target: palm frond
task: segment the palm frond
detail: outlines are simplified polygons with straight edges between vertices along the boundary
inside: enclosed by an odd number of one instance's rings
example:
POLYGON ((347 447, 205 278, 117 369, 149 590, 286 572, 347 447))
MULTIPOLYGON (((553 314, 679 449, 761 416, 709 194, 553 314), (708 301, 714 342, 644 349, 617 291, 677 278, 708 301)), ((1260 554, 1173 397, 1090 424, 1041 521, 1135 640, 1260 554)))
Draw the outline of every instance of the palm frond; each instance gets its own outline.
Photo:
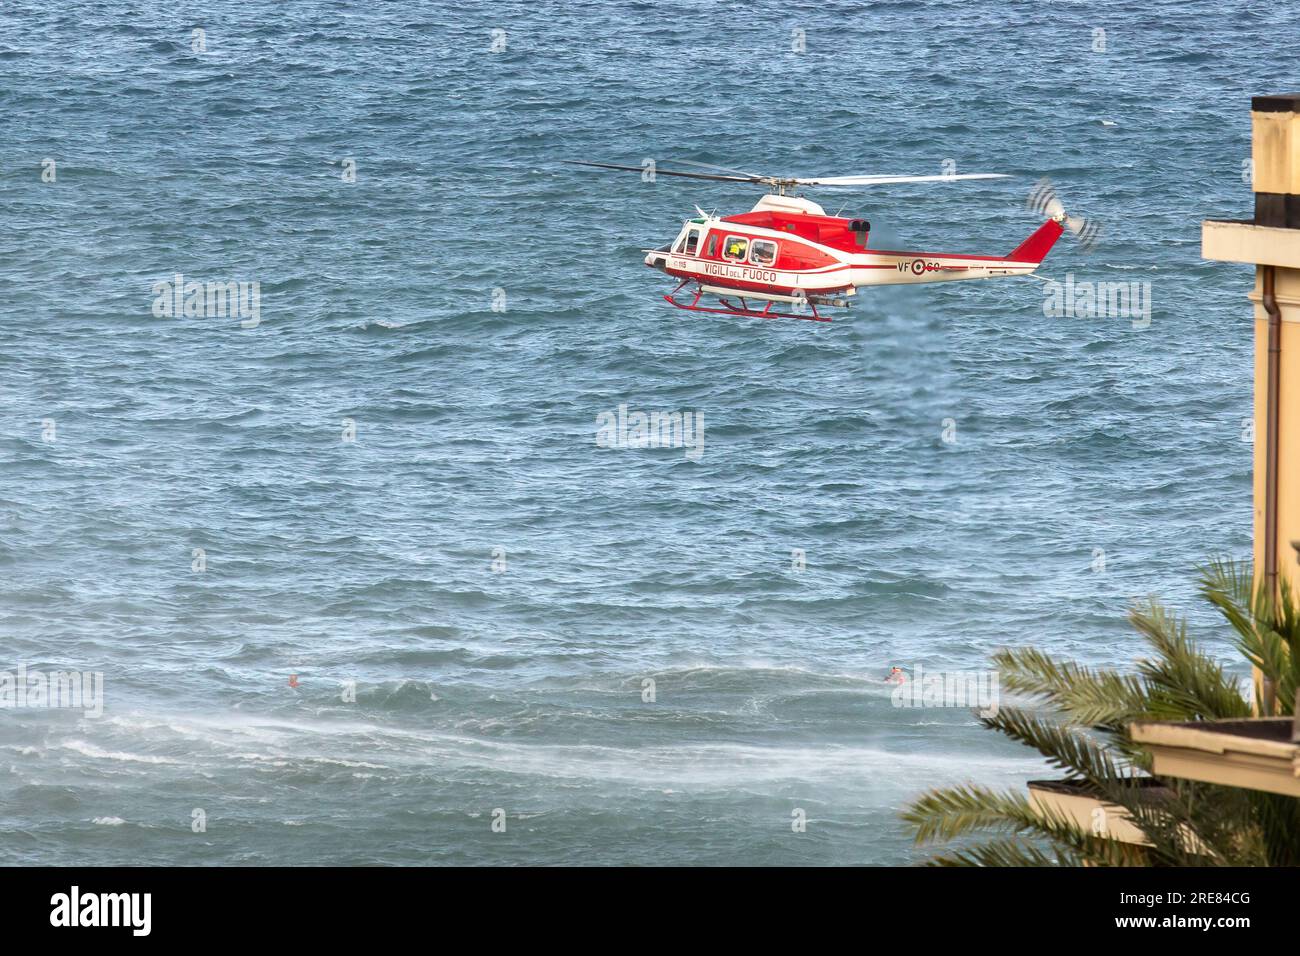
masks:
POLYGON ((1199 591, 1219 611, 1235 632, 1237 645, 1247 659, 1273 687, 1275 703, 1257 700, 1256 707, 1260 714, 1293 714, 1296 690, 1300 685, 1300 609, 1289 581, 1282 577, 1276 601, 1263 582, 1255 583, 1249 562, 1211 561, 1200 569, 1199 591))
POLYGON ((1252 793, 1253 801, 1260 826, 1262 847, 1267 866, 1300 867, 1300 799, 1269 793, 1252 793))
POLYGON ((1100 834, 1091 834, 1080 829, 1075 821, 1049 806, 1035 806, 1021 793, 1012 791, 998 792, 979 786, 967 785, 928 792, 914 802, 903 814, 903 819, 915 828, 915 838, 918 843, 955 839, 978 832, 1039 838, 1075 859, 1103 865, 1131 865, 1142 856, 1132 845, 1118 843, 1100 834))
POLYGON ((984 725, 1037 750, 1054 766, 1067 772, 1071 777, 1085 780, 1091 783, 1126 775, 1107 748, 1078 728, 1067 724, 1063 724, 1018 708, 1003 706, 995 714, 979 718, 984 725))
POLYGON ((1149 720, 1184 720, 1249 717, 1250 708, 1235 683, 1224 672, 1222 666, 1207 655, 1188 637, 1185 619, 1173 616, 1158 600, 1150 599, 1145 603, 1134 607, 1129 619, 1157 653, 1157 657, 1139 660, 1138 670, 1147 687, 1150 701, 1149 720))
POLYGON ((1010 690, 1035 698, 1060 710, 1064 717, 1076 723, 1118 731, 1148 713, 1148 701, 1144 686, 1137 677, 1085 667, 1069 661, 1057 661, 1036 648, 1004 649, 993 655, 993 662, 998 669, 1003 686, 1010 690))
POLYGON ((972 784, 940 790, 932 790, 913 802, 902 815, 904 821, 915 826, 917 842, 926 842, 941 838, 950 839, 980 830, 1000 830, 1019 831, 1026 828, 1025 822, 1033 813, 1025 795, 1013 792, 1000 793, 972 784))
POLYGON ((1050 855, 1028 841, 1011 837, 988 841, 984 843, 933 858, 927 865, 943 867, 1053 867, 1065 865, 1081 865, 1082 861, 1066 850, 1058 849, 1055 855, 1050 855))

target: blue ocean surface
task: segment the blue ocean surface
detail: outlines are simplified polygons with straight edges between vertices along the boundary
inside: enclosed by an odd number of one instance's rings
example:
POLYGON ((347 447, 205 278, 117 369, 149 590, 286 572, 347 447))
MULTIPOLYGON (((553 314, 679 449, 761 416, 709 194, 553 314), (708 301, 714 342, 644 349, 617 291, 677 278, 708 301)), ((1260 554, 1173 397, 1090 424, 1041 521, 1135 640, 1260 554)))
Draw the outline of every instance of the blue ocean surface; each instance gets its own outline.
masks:
POLYGON ((1228 637, 1194 598, 1196 563, 1250 552, 1252 341, 1249 269, 1200 259, 1200 221, 1251 215, 1249 96, 1295 89, 1295 5, 1213 0, 1066 3, 470 2, 169 2, 5 3, 0 27, 0 670, 102 672, 102 712, 33 706, 0 709, 0 864, 911 864, 925 859, 897 814, 918 793, 967 780, 1016 789, 1053 771, 958 707, 894 707, 888 668, 979 675, 996 648, 1027 645, 1101 666, 1132 667, 1144 648, 1124 618, 1132 600, 1154 592, 1190 614, 1193 631, 1230 659, 1228 637), (1064 238, 1040 270, 1044 279, 1149 284, 1150 316, 1046 317, 1046 285, 1028 278, 867 290, 830 324, 699 315, 673 310, 641 250, 669 242, 693 211, 747 212, 762 188, 566 167, 567 159, 670 166, 675 159, 792 176, 1006 172, 1014 179, 816 191, 810 198, 873 222, 873 244, 1001 256, 1042 221, 1024 208, 1034 182, 1050 175, 1068 209, 1098 221, 1103 240, 1091 255, 1064 238), (620 408, 692 414, 703 429, 701 450, 598 446, 598 420, 620 408), (257 283, 257 315, 167 314, 165 286, 184 281, 257 283))

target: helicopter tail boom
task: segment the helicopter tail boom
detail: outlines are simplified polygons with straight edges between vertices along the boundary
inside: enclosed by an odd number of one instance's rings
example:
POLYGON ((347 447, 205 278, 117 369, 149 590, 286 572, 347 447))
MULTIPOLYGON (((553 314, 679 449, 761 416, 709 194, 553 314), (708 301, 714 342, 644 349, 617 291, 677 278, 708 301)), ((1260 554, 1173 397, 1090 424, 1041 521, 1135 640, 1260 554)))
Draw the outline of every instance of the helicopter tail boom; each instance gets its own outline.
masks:
POLYGON ((1009 254, 1008 259, 1017 261, 1038 263, 1042 261, 1063 233, 1064 228, 1061 222, 1054 219, 1049 219, 1009 254))

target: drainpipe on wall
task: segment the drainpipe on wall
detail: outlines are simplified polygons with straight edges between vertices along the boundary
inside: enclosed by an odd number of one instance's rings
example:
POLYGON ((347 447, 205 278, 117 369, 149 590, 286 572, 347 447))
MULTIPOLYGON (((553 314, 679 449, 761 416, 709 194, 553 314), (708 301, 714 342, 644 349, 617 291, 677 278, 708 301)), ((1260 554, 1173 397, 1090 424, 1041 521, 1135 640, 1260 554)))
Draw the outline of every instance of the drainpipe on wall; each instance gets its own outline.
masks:
POLYGON ((1278 595, 1278 569, 1277 565, 1278 523, 1277 519, 1279 472, 1279 413, 1281 358, 1281 314, 1275 296, 1276 271, 1273 265, 1262 265, 1262 305, 1268 317, 1266 421, 1266 460, 1264 516, 1265 548, 1264 552, 1265 566, 1264 570, 1265 584, 1271 602, 1277 603, 1278 595))

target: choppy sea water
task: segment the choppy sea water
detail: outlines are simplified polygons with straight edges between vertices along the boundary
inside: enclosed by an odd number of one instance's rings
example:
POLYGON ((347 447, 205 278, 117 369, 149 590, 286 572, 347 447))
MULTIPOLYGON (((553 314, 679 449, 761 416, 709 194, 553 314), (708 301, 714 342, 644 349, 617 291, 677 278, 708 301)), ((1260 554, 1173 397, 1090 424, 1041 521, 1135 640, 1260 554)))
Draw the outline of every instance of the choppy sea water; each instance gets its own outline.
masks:
POLYGON ((1141 649, 1122 617, 1132 598, 1155 591, 1188 608, 1210 642, 1228 647, 1191 595, 1196 561, 1249 552, 1251 356, 1247 269, 1199 260, 1199 221, 1249 215, 1249 95, 1294 89, 1294 8, 1241 2, 1071 3, 268 3, 6 3, 0 20, 0 668, 103 672, 104 715, 35 708, 0 710, 0 863, 375 863, 900 864, 921 860, 896 814, 923 789, 968 780, 1016 787, 1048 772, 1026 752, 981 729, 967 708, 893 708, 888 667, 975 671, 998 646, 1029 644, 1101 665, 1127 666, 1141 649), (670 309, 638 250, 667 242, 694 207, 745 212, 760 193, 747 186, 605 174, 560 165, 565 158, 637 163, 649 157, 801 175, 998 171, 1014 180, 819 193, 816 199, 872 219, 878 240, 924 249, 1002 254, 1035 227, 1023 197, 1041 174, 1105 232, 1092 256, 1064 240, 1041 271, 1050 278, 1150 282, 1150 325, 1123 317, 1045 318, 1043 286, 1029 279, 870 291, 830 325, 693 316, 670 309), (704 451, 597 447, 597 417, 620 406, 702 415, 704 451), (258 281, 259 319, 154 314, 154 284, 179 274, 202 281, 258 281))

